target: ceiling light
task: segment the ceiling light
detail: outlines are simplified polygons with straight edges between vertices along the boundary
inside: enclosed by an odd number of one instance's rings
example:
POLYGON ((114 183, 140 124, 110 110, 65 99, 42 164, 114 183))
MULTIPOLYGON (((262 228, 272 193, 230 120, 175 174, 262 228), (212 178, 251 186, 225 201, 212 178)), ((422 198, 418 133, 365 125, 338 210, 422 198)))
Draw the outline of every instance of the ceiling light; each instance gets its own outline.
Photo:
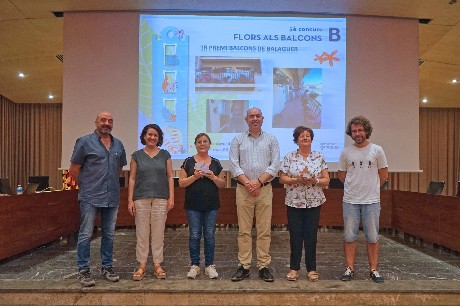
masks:
POLYGON ((427 98, 423 98, 422 101, 423 103, 427 103, 428 101, 428 99, 427 98))
POLYGON ((23 78, 26 76, 21 72, 19 72, 18 75, 19 78, 23 78))
POLYGON ((454 84, 455 84, 459 81, 457 79, 453 79, 452 82, 454 84))
POLYGON ((53 99, 54 97, 54 96, 50 94, 48 97, 48 99, 53 99))

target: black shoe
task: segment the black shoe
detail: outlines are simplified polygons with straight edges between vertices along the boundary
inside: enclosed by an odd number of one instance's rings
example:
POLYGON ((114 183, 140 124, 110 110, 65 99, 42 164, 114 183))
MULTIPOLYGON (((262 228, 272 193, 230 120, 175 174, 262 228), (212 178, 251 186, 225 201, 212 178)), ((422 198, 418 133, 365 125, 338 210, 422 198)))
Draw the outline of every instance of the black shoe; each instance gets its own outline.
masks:
POLYGON ((88 269, 83 269, 78 272, 78 279, 79 279, 82 286, 87 287, 91 287, 95 285, 95 281, 92 279, 90 270, 88 269))
POLYGON ((354 271, 349 267, 347 267, 346 271, 344 273, 341 277, 341 280, 344 281, 351 281, 353 279, 354 275, 354 271))
POLYGON ((249 277, 250 273, 250 270, 248 269, 244 269, 244 267, 243 266, 239 266, 238 270, 236 272, 232 277, 231 280, 234 281, 240 281, 244 279, 245 278, 249 277))
POLYGON ((378 283, 382 283, 384 282, 384 278, 381 276, 380 275, 378 271, 377 270, 373 270, 370 272, 370 276, 374 282, 378 283))
POLYGON ((115 274, 115 273, 112 267, 106 268, 102 267, 104 268, 101 268, 101 273, 102 277, 103 277, 108 280, 112 282, 118 282, 119 280, 119 276, 115 274))
POLYGON ((265 267, 259 270, 259 277, 265 281, 268 282, 273 282, 274 280, 273 276, 272 275, 267 267, 265 267))

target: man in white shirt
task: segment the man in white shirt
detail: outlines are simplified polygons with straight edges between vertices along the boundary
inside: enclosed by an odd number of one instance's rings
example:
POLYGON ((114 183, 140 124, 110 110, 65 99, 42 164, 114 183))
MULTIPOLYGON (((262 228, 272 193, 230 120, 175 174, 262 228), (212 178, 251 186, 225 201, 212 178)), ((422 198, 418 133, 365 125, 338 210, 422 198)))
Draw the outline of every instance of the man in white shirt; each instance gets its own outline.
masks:
POLYGON ((381 147, 368 141, 373 130, 369 120, 362 116, 357 116, 348 123, 346 133, 354 140, 354 144, 348 146, 342 151, 339 162, 338 177, 344 184, 343 210, 344 226, 344 249, 347 268, 340 280, 351 281, 354 275, 354 265, 356 249, 356 237, 359 229, 360 217, 362 220, 363 229, 366 238, 370 272, 370 277, 374 282, 383 283, 384 279, 377 270, 379 249, 379 243, 378 239, 380 211, 380 188, 388 178, 388 166, 385 154, 381 147))

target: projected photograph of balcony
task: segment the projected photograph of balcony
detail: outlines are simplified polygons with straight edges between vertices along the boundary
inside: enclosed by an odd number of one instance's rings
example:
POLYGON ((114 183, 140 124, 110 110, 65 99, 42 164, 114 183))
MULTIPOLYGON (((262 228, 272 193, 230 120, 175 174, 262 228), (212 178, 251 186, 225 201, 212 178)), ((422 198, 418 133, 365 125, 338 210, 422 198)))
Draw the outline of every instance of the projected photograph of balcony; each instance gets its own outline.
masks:
POLYGON ((255 90, 257 83, 257 76, 261 74, 261 64, 260 59, 256 58, 219 57, 196 57, 195 66, 195 90, 255 90))
POLYGON ((321 128, 322 90, 323 81, 322 78, 322 69, 316 68, 273 68, 273 128, 294 128, 301 125, 316 129, 321 128))

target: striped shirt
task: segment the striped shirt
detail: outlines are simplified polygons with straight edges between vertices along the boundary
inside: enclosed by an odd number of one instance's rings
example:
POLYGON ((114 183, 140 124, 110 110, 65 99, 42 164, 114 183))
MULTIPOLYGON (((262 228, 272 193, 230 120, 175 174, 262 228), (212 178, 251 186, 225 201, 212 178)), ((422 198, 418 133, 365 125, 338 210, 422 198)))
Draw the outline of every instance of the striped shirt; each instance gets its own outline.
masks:
POLYGON ((279 144, 275 136, 262 131, 260 135, 255 139, 247 130, 246 132, 238 135, 232 140, 231 144, 229 157, 230 161, 230 169, 233 177, 237 177, 244 174, 251 180, 257 180, 265 171, 273 177, 276 177, 280 166, 280 153, 279 144))

